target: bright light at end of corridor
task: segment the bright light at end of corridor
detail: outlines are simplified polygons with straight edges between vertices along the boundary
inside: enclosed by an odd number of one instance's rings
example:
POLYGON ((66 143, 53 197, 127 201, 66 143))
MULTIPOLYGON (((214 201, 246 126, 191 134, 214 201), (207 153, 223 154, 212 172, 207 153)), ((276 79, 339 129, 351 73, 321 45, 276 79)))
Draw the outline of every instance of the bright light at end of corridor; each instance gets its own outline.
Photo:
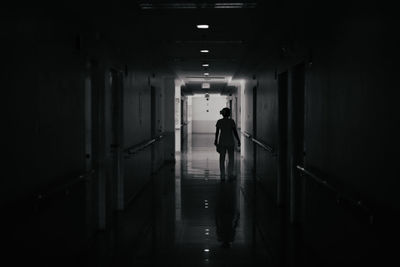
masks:
POLYGON ((210 83, 202 83, 202 89, 209 89, 210 87, 210 83))

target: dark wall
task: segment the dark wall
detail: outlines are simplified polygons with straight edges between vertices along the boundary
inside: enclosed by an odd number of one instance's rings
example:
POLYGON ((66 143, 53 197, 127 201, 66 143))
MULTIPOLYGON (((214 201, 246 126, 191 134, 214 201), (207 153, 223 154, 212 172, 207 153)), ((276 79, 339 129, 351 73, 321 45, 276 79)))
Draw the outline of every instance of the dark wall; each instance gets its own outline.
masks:
MULTIPOLYGON (((279 193, 274 184, 283 181, 283 204, 287 205, 287 219, 296 221, 303 225, 302 232, 306 246, 324 261, 331 259, 332 265, 346 261, 355 263, 362 261, 376 260, 381 256, 386 259, 389 253, 383 253, 384 250, 391 251, 385 244, 388 236, 396 236, 397 232, 394 222, 398 222, 400 201, 397 192, 398 182, 395 164, 398 158, 395 152, 400 147, 396 136, 400 133, 394 125, 399 125, 399 118, 396 114, 397 88, 397 64, 400 55, 395 47, 399 41, 393 33, 397 20, 387 7, 366 4, 360 5, 329 5, 319 6, 315 3, 292 5, 288 1, 281 9, 280 33, 276 36, 277 45, 261 42, 257 51, 263 59, 255 73, 259 84, 257 94, 257 138, 277 149, 278 154, 290 153, 284 163, 287 174, 282 177, 282 172, 275 173, 280 162, 261 150, 257 152, 257 176, 272 197, 279 193), (292 84, 293 67, 300 63, 305 63, 304 166, 329 184, 331 188, 319 184, 307 175, 301 176, 291 163, 292 143, 294 137, 292 121, 281 117, 288 130, 287 136, 279 133, 279 97, 280 89, 277 78, 281 74, 288 72, 287 113, 294 116, 291 96, 296 95, 295 88, 292 84), (287 146, 283 152, 279 140, 284 140, 287 146)), ((251 104, 252 95, 245 93, 247 105, 251 104)), ((253 123, 249 119, 246 128, 251 130, 253 123)), ((311 263, 318 258, 313 255, 307 260, 311 263)))
MULTIPOLYGON (((108 227, 112 223, 109 218, 117 208, 119 200, 114 158, 115 151, 121 155, 123 149, 151 140, 151 86, 155 86, 155 128, 158 135, 162 132, 164 123, 161 109, 162 77, 159 73, 156 62, 146 59, 152 47, 137 53, 131 44, 144 48, 142 39, 137 41, 131 36, 127 37, 130 43, 122 43, 112 35, 123 35, 123 26, 116 24, 109 28, 96 21, 96 15, 88 17, 86 12, 70 7, 63 10, 49 6, 45 8, 6 8, 2 18, 4 52, 3 63, 6 67, 2 83, 5 133, 3 154, 6 159, 4 173, 8 174, 1 182, 1 205, 5 212, 3 222, 8 226, 4 228, 12 244, 10 250, 32 251, 39 261, 44 259, 44 252, 56 255, 76 253, 84 246, 98 228, 108 227), (111 80, 112 70, 119 74, 120 96, 122 100, 115 105, 112 101, 115 79, 111 80), (113 137, 113 111, 116 107, 121 109, 119 116, 123 124, 118 133, 118 140, 113 137), (95 173, 81 178, 91 168, 95 173), (88 102, 91 115, 85 118, 88 102), (84 94, 90 87, 89 102, 84 94)), ((126 198, 132 197, 150 178, 151 172, 163 165, 163 149, 158 142, 156 148, 147 148, 137 160, 122 161, 127 167, 125 172, 121 172, 126 183, 126 198), (157 157, 152 157, 158 150, 157 157)))
POLYGON ((307 164, 323 170, 340 182, 355 188, 373 202, 385 205, 394 205, 398 210, 400 202, 395 192, 391 190, 397 179, 393 175, 395 171, 390 158, 392 149, 397 146, 395 125, 399 122, 394 109, 395 105, 397 83, 395 77, 396 70, 394 63, 397 57, 396 52, 390 53, 394 41, 390 32, 391 24, 390 20, 378 17, 372 13, 348 18, 338 25, 332 35, 332 40, 319 42, 314 48, 312 65, 309 69, 307 76, 306 101, 307 105, 305 141, 307 149, 307 164))
MULTIPOLYGON (((256 111, 257 122, 256 139, 276 150, 278 149, 279 136, 278 125, 278 94, 276 78, 273 71, 266 71, 261 72, 258 76, 257 96, 256 105, 256 111)), ((268 151, 257 145, 256 146, 256 175, 267 191, 269 192, 268 197, 275 202, 277 201, 278 188, 277 177, 278 173, 277 166, 277 158, 274 152, 268 151)))
POLYGON ((32 14, 21 12, 11 13, 6 18, 7 25, 4 42, 7 46, 5 60, 7 67, 4 84, 6 100, 7 150, 6 154, 10 161, 13 179, 6 180, 3 197, 6 202, 12 201, 33 191, 44 185, 72 177, 84 169, 84 132, 83 101, 85 66, 77 43, 77 39, 82 29, 76 25, 67 23, 61 19, 52 19, 41 13, 32 14))

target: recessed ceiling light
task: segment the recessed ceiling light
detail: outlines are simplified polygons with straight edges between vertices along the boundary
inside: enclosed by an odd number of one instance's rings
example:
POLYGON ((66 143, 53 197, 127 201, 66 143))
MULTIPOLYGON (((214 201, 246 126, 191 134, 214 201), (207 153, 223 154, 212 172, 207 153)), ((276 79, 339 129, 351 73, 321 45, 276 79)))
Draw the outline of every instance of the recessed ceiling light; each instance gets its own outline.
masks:
POLYGON ((209 67, 209 64, 207 63, 202 64, 203 67, 209 67))
POLYGON ((203 74, 206 76, 208 76, 210 74, 206 72, 206 73, 203 74))
POLYGON ((202 53, 209 53, 209 50, 207 49, 203 49, 199 51, 202 53))
POLYGON ((205 24, 201 24, 197 25, 197 28, 200 29, 208 29, 209 27, 209 25, 205 24))

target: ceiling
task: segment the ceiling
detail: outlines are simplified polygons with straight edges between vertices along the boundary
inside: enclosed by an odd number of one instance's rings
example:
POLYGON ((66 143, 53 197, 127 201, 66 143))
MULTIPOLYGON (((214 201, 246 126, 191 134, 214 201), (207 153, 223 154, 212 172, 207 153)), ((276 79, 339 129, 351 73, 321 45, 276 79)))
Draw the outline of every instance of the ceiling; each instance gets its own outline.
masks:
POLYGON ((210 88, 206 91, 226 93, 231 89, 226 87, 236 77, 257 38, 260 23, 258 22, 260 6, 257 0, 237 1, 233 0, 227 1, 176 1, 137 1, 142 16, 145 20, 146 34, 154 43, 159 44, 164 56, 164 62, 173 73, 185 83, 183 93, 189 94, 205 92, 201 85, 204 82, 210 83, 210 88), (209 24, 209 29, 197 29, 196 24, 209 24), (200 49, 207 49, 210 53, 201 53, 200 49), (204 62, 210 65, 207 67, 203 67, 204 62))

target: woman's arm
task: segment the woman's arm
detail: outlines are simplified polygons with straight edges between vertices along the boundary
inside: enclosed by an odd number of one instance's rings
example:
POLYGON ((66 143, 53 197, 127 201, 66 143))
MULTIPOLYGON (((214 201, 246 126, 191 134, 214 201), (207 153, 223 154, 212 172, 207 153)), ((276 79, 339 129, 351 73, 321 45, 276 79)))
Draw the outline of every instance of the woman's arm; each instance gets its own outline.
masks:
POLYGON ((237 140, 238 144, 239 147, 241 143, 240 140, 237 130, 236 124, 233 120, 233 129, 232 127, 233 133, 234 135, 237 140))
POLYGON ((218 138, 220 131, 220 130, 217 126, 216 128, 215 139, 214 144, 217 145, 218 143, 218 138))

